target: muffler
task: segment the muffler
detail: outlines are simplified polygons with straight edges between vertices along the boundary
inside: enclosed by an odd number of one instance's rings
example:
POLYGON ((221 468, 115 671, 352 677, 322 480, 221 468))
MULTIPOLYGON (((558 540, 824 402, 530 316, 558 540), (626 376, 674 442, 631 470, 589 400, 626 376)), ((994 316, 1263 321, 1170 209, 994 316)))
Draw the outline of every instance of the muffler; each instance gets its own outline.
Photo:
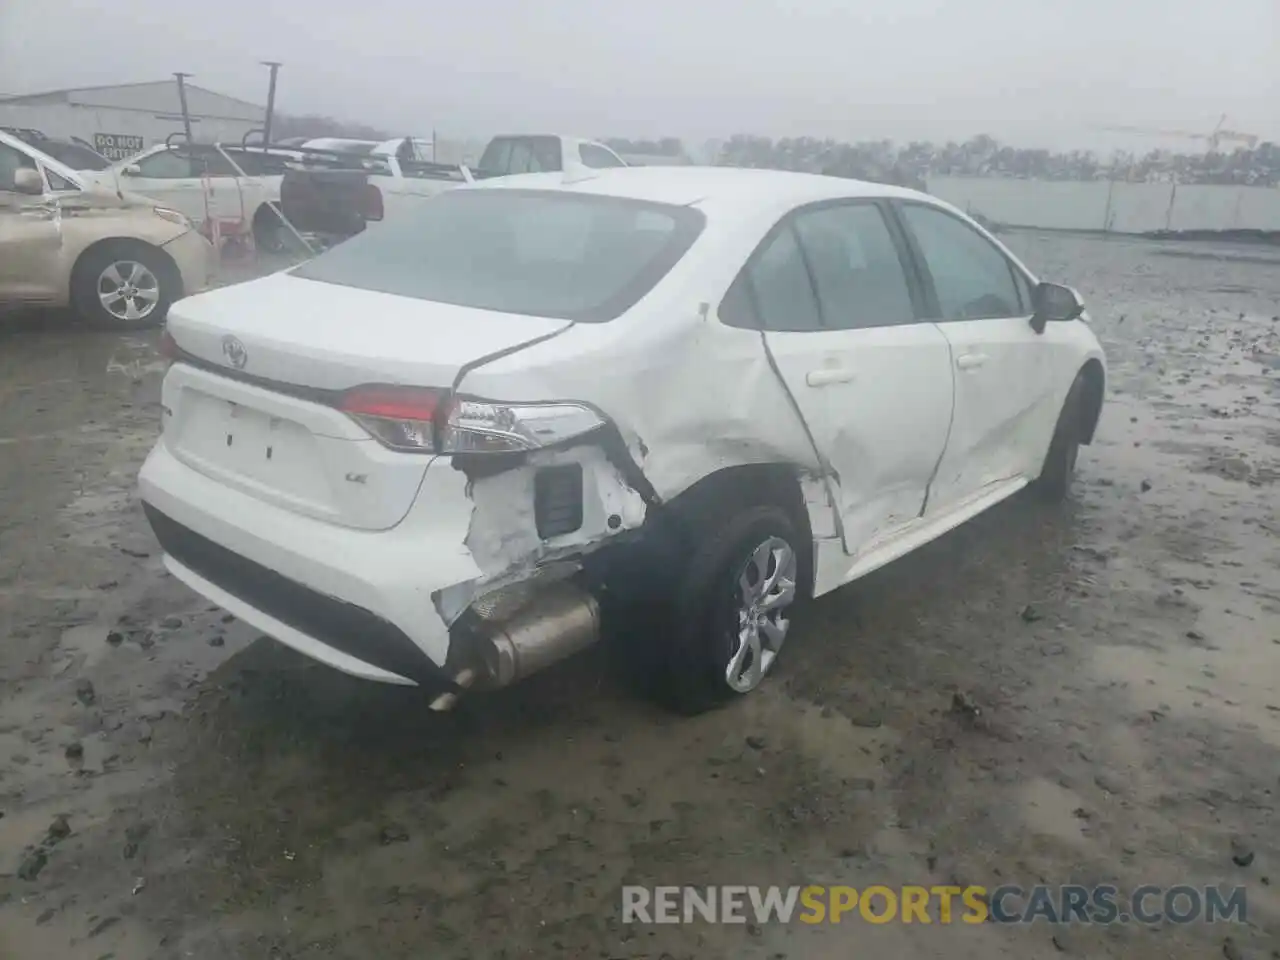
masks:
POLYGON ((599 604, 590 593, 567 579, 548 585, 508 618, 499 623, 481 623, 474 641, 480 656, 483 686, 492 688, 503 687, 522 679, 594 644, 601 637, 599 604))

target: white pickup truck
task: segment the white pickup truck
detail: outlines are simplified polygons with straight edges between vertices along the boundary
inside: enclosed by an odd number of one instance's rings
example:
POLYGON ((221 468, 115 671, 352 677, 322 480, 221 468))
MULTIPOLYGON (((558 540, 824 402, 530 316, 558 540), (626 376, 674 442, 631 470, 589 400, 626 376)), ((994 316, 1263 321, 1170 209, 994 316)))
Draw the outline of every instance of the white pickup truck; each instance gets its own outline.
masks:
POLYGON ((279 209, 282 179, 290 163, 306 165, 310 157, 337 156, 358 159, 398 156, 407 162, 428 157, 431 141, 417 138, 404 138, 383 142, 322 138, 301 142, 296 149, 265 148, 258 144, 189 144, 180 140, 156 145, 86 176, 111 190, 121 189, 144 195, 184 214, 209 237, 215 223, 220 237, 243 236, 251 233, 259 249, 278 250, 286 236, 273 207, 279 209))
POLYGON ((327 243, 338 242, 364 230, 368 223, 390 219, 443 191, 477 179, 526 173, 588 170, 628 165, 612 150, 599 142, 557 135, 499 135, 490 140, 474 168, 434 163, 408 156, 408 147, 394 151, 337 157, 323 164, 318 159, 306 167, 291 164, 281 183, 281 208, 296 230, 322 238, 327 243))

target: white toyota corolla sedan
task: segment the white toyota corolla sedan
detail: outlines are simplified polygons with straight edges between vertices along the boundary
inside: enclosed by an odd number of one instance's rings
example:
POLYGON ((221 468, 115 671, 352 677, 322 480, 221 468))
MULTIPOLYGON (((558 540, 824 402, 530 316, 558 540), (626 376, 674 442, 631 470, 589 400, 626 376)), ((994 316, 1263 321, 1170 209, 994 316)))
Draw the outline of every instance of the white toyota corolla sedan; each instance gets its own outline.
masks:
POLYGON ((437 709, 452 705, 465 689, 504 686, 596 641, 615 616, 638 648, 682 707, 698 708, 751 692, 770 671, 789 634, 793 609, 924 544, 1031 484, 1052 498, 1067 492, 1080 444, 1091 443, 1104 397, 1105 359, 1073 289, 1040 281, 995 238, 945 202, 907 189, 803 174, 712 168, 639 168, 510 178, 446 192, 406 219, 378 226, 294 269, 178 302, 167 320, 162 435, 140 474, 141 496, 171 572, 203 596, 300 652, 360 678, 425 687, 437 709))

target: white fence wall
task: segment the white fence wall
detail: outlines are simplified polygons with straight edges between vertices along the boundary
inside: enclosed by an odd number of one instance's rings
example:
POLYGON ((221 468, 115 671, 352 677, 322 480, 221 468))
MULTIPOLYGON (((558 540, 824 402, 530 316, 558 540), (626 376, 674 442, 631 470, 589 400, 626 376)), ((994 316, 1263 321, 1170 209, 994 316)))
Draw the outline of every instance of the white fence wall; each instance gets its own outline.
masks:
POLYGON ((1093 181, 1079 182, 960 177, 931 177, 928 181, 928 192, 970 213, 1001 224, 1033 228, 1141 233, 1166 230, 1280 230, 1280 189, 1258 187, 1093 181))

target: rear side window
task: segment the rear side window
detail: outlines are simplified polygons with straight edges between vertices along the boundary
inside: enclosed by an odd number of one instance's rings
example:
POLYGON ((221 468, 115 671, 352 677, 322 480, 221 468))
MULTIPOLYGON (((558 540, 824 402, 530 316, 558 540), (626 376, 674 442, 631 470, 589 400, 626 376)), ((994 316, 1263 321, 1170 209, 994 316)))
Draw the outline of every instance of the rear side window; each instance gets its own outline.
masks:
POLYGON ((308 279, 478 309, 587 322, 604 322, 618 317, 654 287, 682 257, 702 231, 706 218, 695 208, 557 191, 497 189, 449 191, 411 213, 353 238, 295 269, 293 275, 308 279))
POLYGON ((244 172, 246 176, 283 175, 286 170, 286 160, 283 156, 252 150, 243 151, 239 150, 227 150, 228 155, 244 172))
POLYGON ((41 146, 45 153, 74 170, 81 171, 100 171, 105 169, 109 166, 109 162, 92 150, 74 143, 47 142, 41 146))
POLYGON ((51 190, 55 192, 78 192, 81 190, 78 186, 54 171, 45 167, 45 176, 51 190))
POLYGON ((192 170, 193 164, 189 158, 173 150, 163 150, 137 161, 141 176, 149 178, 162 179, 176 179, 189 178, 193 176, 192 170))
POLYGON ((235 177, 239 175, 237 171, 228 158, 215 148, 195 154, 192 158, 191 165, 197 176, 224 177, 235 177))
POLYGON ((529 136, 525 137, 496 137, 488 144, 477 165, 478 171, 489 176, 559 171, 563 168, 559 138, 552 136, 529 136))
POLYGON ((823 207, 799 213, 795 220, 795 228, 814 281, 824 326, 833 329, 851 329, 916 323, 916 317, 904 268, 880 208, 874 204, 857 203, 823 207))
POLYGON ((817 302, 794 230, 788 225, 778 230, 753 257, 730 289, 720 311, 721 317, 728 325, 775 331, 809 331, 821 328, 817 302))
POLYGON ((578 149, 581 162, 589 168, 611 168, 620 167, 624 165, 621 161, 608 150, 598 145, 592 144, 581 144, 578 149))
POLYGON ((1011 263, 996 246, 964 222, 944 211, 918 204, 903 204, 900 208, 905 222, 915 239, 933 282, 941 313, 940 319, 947 321, 1017 317, 1024 315, 1011 263))

